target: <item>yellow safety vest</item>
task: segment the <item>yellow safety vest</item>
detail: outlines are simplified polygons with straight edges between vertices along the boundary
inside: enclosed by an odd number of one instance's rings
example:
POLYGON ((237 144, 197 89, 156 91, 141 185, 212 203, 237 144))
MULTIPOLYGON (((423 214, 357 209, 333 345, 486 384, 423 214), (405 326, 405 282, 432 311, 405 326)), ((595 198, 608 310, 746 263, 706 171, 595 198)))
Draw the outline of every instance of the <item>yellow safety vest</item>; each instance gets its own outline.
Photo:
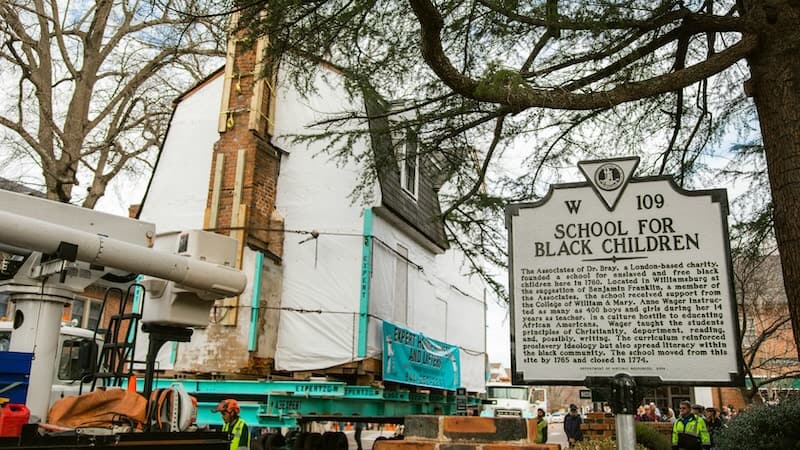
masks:
MULTIPOLYGON (((548 425, 547 420, 543 418, 536 423, 536 432, 535 443, 545 443, 547 440, 547 435, 548 425)), ((538 419, 533 420, 539 420, 538 419)))
POLYGON ((672 443, 673 446, 677 446, 679 442, 679 435, 684 434, 695 437, 699 437, 701 445, 710 445, 710 436, 706 427, 705 420, 693 414, 691 418, 684 424, 683 419, 679 417, 673 426, 672 443))
POLYGON ((250 437, 248 428, 245 422, 241 418, 237 418, 233 425, 227 423, 223 424, 222 431, 232 433, 232 439, 230 448, 231 450, 250 449, 250 437))

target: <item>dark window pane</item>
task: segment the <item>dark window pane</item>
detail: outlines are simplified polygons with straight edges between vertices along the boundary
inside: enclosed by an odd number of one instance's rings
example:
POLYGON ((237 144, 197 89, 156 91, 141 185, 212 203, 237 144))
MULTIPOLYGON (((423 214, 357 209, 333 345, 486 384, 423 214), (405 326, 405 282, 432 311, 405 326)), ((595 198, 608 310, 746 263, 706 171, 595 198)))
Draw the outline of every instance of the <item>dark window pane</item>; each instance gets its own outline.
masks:
POLYGON ((72 303, 72 307, 71 320, 75 326, 81 327, 83 324, 84 313, 84 309, 85 300, 74 300, 72 303))
POLYGON ((90 306, 89 317, 88 319, 87 328, 93 330, 97 328, 99 322, 101 310, 101 303, 97 302, 89 301, 90 306))

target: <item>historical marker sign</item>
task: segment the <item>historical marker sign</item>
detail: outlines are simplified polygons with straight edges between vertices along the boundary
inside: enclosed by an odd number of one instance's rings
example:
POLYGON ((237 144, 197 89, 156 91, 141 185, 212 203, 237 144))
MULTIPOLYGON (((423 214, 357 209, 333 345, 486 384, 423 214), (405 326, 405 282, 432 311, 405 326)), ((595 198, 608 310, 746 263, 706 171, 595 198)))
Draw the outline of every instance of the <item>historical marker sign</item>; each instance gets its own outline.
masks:
POLYGON ((668 177, 632 178, 638 157, 578 163, 588 182, 553 186, 547 197, 540 202, 510 205, 505 212, 509 232, 510 286, 512 305, 512 367, 515 384, 583 384, 587 377, 610 377, 623 373, 636 377, 659 377, 663 382, 714 385, 731 384, 740 377, 737 315, 733 293, 727 226, 727 198, 725 190, 684 191, 668 177))

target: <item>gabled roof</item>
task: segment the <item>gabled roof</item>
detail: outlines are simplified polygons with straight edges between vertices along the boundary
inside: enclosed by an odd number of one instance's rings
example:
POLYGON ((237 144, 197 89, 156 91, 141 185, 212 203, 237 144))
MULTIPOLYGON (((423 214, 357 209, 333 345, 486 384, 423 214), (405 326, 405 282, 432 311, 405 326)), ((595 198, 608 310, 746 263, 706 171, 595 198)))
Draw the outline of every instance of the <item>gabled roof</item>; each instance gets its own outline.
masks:
POLYGON ((386 113, 390 109, 390 105, 382 99, 375 92, 364 90, 365 108, 368 116, 371 141, 377 176, 381 191, 381 206, 387 209, 407 225, 421 234, 442 251, 448 250, 449 246, 441 217, 441 208, 438 197, 436 168, 428 154, 420 153, 417 198, 413 199, 401 188, 400 171, 393 148, 389 120, 386 113))
POLYGON ((15 181, 0 177, 0 189, 6 190, 12 192, 29 195, 36 197, 42 198, 46 198, 46 194, 38 190, 33 189, 28 187, 21 183, 15 181))
POLYGON ((212 81, 219 76, 224 73, 225 67, 224 65, 219 68, 204 78, 195 83, 195 84, 186 90, 173 100, 173 104, 176 105, 194 93, 208 83, 212 81))

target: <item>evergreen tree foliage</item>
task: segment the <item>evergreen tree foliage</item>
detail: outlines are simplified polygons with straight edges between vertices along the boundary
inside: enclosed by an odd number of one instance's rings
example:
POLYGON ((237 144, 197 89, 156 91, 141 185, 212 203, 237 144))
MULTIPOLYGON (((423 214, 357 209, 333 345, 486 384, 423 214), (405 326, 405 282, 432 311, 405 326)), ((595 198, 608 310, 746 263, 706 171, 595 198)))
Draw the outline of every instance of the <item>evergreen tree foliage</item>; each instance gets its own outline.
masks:
MULTIPOLYGON (((332 68, 344 77, 352 95, 375 95, 398 103, 390 118, 395 129, 411 129, 419 137, 421 150, 435 158, 450 181, 441 191, 450 237, 469 253, 502 265, 506 259, 502 212, 507 203, 543 199, 551 182, 576 179, 575 163, 580 160, 632 155, 642 156, 638 175, 673 174, 678 184, 687 188, 719 186, 721 169, 711 157, 726 153, 733 141, 744 158, 763 158, 765 172, 747 171, 750 175, 768 176, 772 199, 759 198, 743 220, 766 231, 772 224, 781 256, 795 338, 800 337, 800 212, 796 205, 800 192, 800 79, 794 74, 800 73, 800 6, 792 0, 655 0, 576 2, 553 0, 516 1, 512 0, 275 0, 236 3, 241 30, 253 36, 270 35, 271 46, 266 57, 271 69, 278 67, 297 85, 313 92, 312 80, 322 67, 332 68)), ((320 124, 320 134, 331 135, 355 123, 366 129, 364 111, 347 111, 320 124)), ((350 133, 332 152, 339 158, 370 158, 353 153, 347 144, 367 136, 350 133)), ((726 173, 733 176, 742 168, 732 165, 726 173)), ((766 235, 753 234, 757 246, 766 235)))

